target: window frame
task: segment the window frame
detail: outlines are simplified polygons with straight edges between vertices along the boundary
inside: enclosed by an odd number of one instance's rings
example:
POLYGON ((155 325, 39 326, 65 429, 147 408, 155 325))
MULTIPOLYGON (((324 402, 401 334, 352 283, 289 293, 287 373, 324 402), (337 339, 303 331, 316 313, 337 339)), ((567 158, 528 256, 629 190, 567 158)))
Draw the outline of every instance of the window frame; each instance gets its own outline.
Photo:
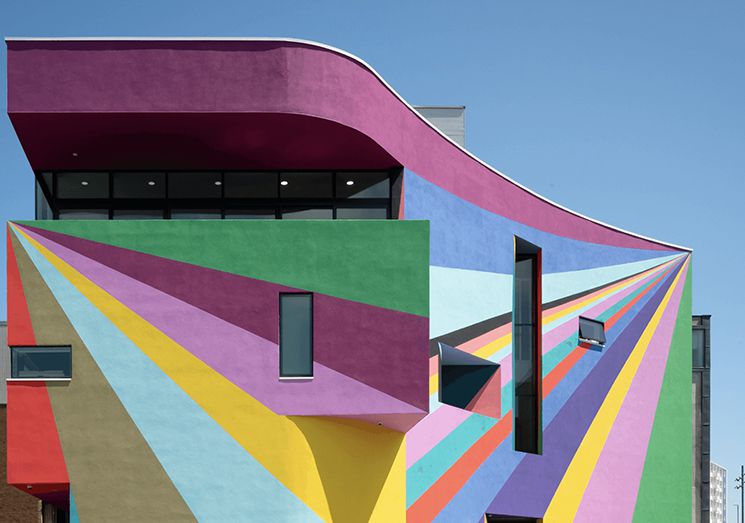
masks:
POLYGON ((315 317, 314 292, 295 291, 293 292, 280 292, 278 300, 278 341, 279 349, 278 354, 279 380, 283 381, 302 380, 313 380, 315 376, 315 361, 314 357, 315 351, 315 317), (284 296, 308 296, 310 304, 310 375, 304 375, 284 374, 282 368, 282 328, 283 324, 282 315, 282 300, 284 296))
POLYGON ((601 348, 605 346, 607 342, 607 338, 605 330, 605 323, 599 320, 590 318, 583 316, 578 316, 578 340, 582 343, 587 343, 601 348), (597 340, 593 338, 582 337, 582 321, 598 325, 602 328, 603 341, 597 340))
POLYGON ((57 381, 68 382, 72 380, 73 374, 73 370, 72 345, 54 344, 56 345, 15 345, 9 346, 10 366, 10 374, 9 381, 57 381), (16 351, 19 349, 52 349, 64 351, 69 355, 69 366, 70 372, 68 377, 22 377, 14 376, 15 371, 17 354, 16 351))
POLYGON ((396 192, 402 188, 403 167, 395 166, 388 169, 268 169, 255 170, 237 169, 193 170, 171 169, 126 169, 111 171, 103 171, 99 169, 53 170, 35 171, 35 177, 51 209, 53 220, 59 220, 60 211, 85 210, 97 210, 108 211, 108 219, 113 221, 116 210, 151 210, 164 212, 162 219, 171 219, 171 211, 179 209, 206 209, 218 211, 221 219, 225 219, 227 210, 236 211, 255 208, 274 209, 276 219, 281 219, 282 207, 332 208, 332 219, 337 219, 337 207, 350 208, 386 207, 386 219, 397 219, 393 212, 397 210, 402 194, 396 192), (67 172, 82 173, 108 173, 108 198, 78 198, 62 199, 58 197, 58 176, 67 172), (121 173, 163 173, 165 180, 165 198, 114 198, 114 177, 121 173), (332 193, 329 198, 282 198, 279 185, 283 173, 330 173, 332 193), (219 173, 221 184, 221 196, 206 198, 175 198, 170 196, 169 181, 171 173, 219 173), (337 177, 352 173, 386 173, 389 184, 389 196, 385 198, 343 198, 337 195, 337 177), (226 196, 226 174, 249 174, 253 172, 276 174, 277 198, 246 198, 226 196), (51 187, 46 183, 51 178, 51 187))
POLYGON ((513 394, 513 450, 520 452, 541 455, 542 451, 542 355, 542 248, 519 237, 513 236, 514 252, 512 327, 512 354, 513 376, 512 382, 513 394), (531 394, 518 394, 517 373, 517 353, 515 329, 516 321, 516 312, 518 305, 517 278, 517 263, 528 259, 532 260, 531 272, 532 326, 532 379, 533 385, 531 394), (522 447, 518 440, 518 427, 523 425, 517 423, 518 396, 534 396, 533 415, 532 421, 535 434, 535 441, 530 441, 528 445, 522 447))

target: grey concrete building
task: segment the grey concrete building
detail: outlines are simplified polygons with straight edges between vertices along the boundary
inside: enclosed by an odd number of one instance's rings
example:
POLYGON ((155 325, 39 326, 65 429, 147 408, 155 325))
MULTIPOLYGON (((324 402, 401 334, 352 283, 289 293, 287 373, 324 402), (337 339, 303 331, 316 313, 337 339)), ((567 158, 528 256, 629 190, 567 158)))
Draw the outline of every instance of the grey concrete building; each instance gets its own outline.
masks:
POLYGON ((693 370, 692 381, 693 413, 693 488, 692 519, 693 523, 710 523, 715 520, 710 518, 710 362, 710 315, 693 315, 692 320, 692 366, 693 370))

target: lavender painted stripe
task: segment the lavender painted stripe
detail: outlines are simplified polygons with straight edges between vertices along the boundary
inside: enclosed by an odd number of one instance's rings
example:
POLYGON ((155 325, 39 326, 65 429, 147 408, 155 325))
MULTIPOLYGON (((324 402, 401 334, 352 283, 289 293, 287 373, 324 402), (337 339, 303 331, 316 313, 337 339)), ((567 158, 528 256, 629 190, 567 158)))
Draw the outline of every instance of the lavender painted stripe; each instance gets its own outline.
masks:
POLYGON ((592 475, 575 518, 579 522, 593 522, 598 521, 623 522, 632 520, 639 486, 660 392, 687 271, 686 266, 665 311, 614 423, 592 475), (611 512, 607 507, 614 507, 611 512))
POLYGON ((186 303, 163 293, 39 235, 32 231, 26 232, 93 282, 215 370, 278 414, 313 415, 343 415, 421 413, 418 409, 322 365, 316 363, 314 381, 283 383, 278 380, 278 352, 276 344, 252 334, 186 303))
POLYGON ((676 270, 667 275, 661 284, 657 285, 653 295, 619 337, 617 341, 605 349, 606 353, 593 370, 580 385, 544 432, 544 455, 527 454, 488 508, 495 513, 522 514, 541 518, 580 443, 612 384, 675 276, 676 270))
MULTIPOLYGON (((423 410, 428 410, 428 319, 418 316, 316 293, 314 359, 326 366, 423 410)), ((272 342, 278 342, 278 293, 301 290, 295 288, 197 266, 25 225, 24 230, 31 231, 163 292, 272 342)))
POLYGON ((407 468, 409 468, 434 447, 448 434, 469 417, 471 413, 463 409, 456 408, 442 403, 439 408, 427 416, 408 432, 406 438, 407 460, 407 468))
MULTIPOLYGON (((556 320, 553 324, 563 320, 563 323, 553 328, 547 332, 544 330, 543 338, 542 353, 545 355, 575 332, 576 335, 578 328, 576 318, 581 314, 591 317, 595 317, 606 311, 633 292, 650 282, 666 269, 666 264, 653 273, 643 279, 624 289, 613 294, 585 311, 580 310, 560 320, 556 320)), ((512 378, 512 359, 511 352, 500 361, 502 372, 502 379, 503 383, 509 382, 512 378)), ((548 372, 552 369, 544 369, 544 377, 548 372)))

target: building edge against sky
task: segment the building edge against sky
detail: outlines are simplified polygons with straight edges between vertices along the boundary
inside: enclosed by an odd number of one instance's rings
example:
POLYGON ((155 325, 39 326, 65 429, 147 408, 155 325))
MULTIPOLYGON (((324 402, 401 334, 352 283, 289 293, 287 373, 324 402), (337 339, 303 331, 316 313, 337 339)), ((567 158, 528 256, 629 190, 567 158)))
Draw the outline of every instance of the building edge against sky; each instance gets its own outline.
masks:
POLYGON ((538 196, 479 161, 421 117, 364 62, 341 51, 301 40, 9 39, 8 45, 8 114, 38 181, 47 219, 8 225, 9 342, 17 365, 8 387, 8 481, 84 521, 126 514, 128 518, 378 521, 462 521, 517 517, 547 521, 684 520, 691 512, 691 334, 690 251, 613 228, 572 212, 538 196))

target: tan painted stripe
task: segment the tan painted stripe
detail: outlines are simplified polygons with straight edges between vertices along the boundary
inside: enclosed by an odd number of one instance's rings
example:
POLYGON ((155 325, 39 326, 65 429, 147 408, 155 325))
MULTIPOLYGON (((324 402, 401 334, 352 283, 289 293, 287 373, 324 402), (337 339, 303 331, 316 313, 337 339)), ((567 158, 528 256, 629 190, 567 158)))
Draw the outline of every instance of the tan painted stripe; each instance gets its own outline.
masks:
POLYGON ((194 517, 98 367, 19 242, 13 237, 13 244, 37 342, 41 344, 72 344, 73 364, 73 378, 69 384, 47 384, 62 445, 77 509, 82 521, 159 521, 168 522, 195 521, 194 517))

